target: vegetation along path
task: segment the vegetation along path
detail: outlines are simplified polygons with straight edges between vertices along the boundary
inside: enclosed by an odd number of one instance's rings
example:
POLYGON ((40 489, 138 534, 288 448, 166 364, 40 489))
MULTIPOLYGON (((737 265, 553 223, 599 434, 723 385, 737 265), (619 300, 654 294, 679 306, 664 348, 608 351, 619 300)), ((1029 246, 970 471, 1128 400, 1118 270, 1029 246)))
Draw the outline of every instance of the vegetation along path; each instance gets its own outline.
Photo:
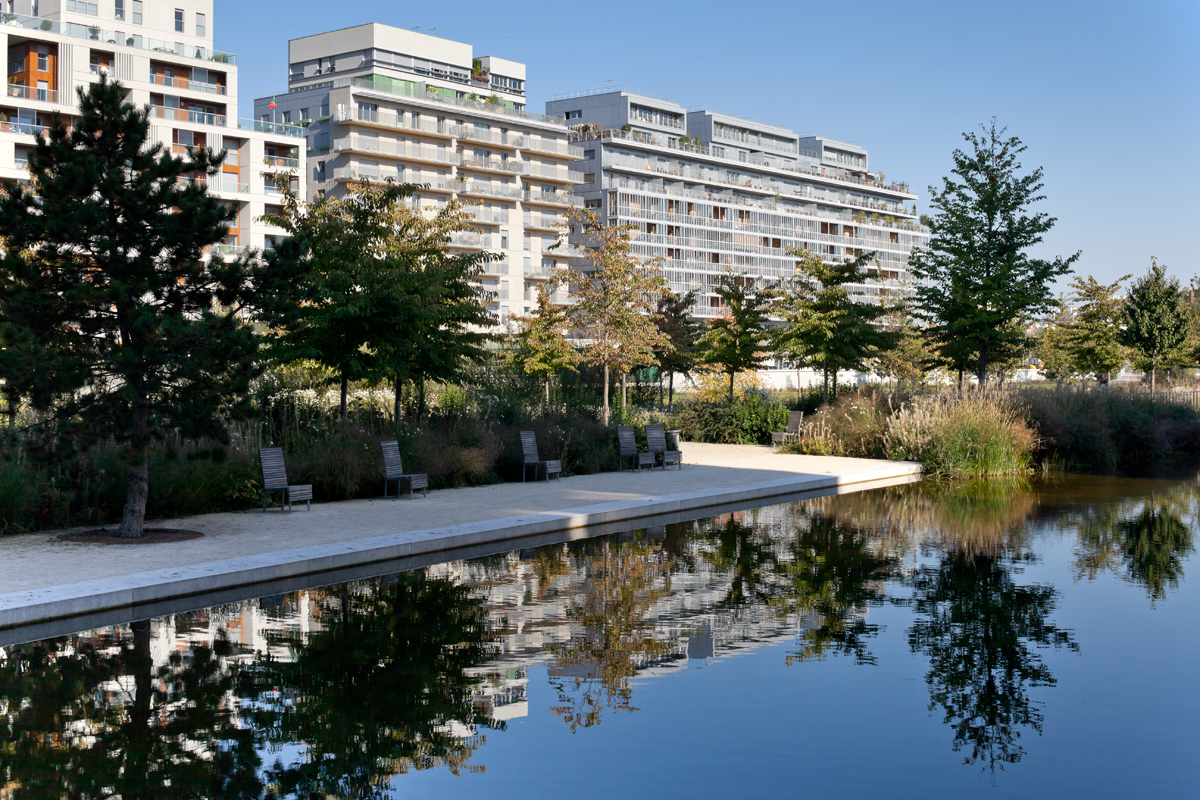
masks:
POLYGON ((316 571, 547 532, 647 514, 670 512, 720 503, 920 474, 919 464, 835 457, 777 454, 765 447, 684 443, 684 469, 613 473, 567 478, 560 482, 514 483, 432 492, 427 499, 361 500, 313 505, 312 511, 223 513, 171 520, 155 525, 202 532, 204 538, 160 544, 98 545, 62 541, 53 533, 28 534, 0 539, 0 625, 17 624, 114 607, 316 571), (31 616, 33 606, 44 610, 31 616))

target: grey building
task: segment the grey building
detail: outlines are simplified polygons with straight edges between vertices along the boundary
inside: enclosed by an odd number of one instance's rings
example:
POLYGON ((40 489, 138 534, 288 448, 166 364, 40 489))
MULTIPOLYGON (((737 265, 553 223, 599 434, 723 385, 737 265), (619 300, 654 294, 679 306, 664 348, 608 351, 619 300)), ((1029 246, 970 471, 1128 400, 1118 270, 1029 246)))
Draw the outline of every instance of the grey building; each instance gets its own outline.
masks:
POLYGON ((290 40, 288 91, 255 99, 255 115, 260 121, 302 125, 307 130, 309 195, 345 192, 351 183, 364 178, 426 184, 414 200, 418 206, 436 210, 454 198, 468 206, 478 230, 455 235, 455 248, 502 253, 504 260, 488 263, 483 283, 494 295, 491 310, 501 316, 526 313, 536 301, 536 286, 567 265, 568 252, 550 247, 556 243, 565 210, 583 201, 572 191, 583 177, 569 165, 579 158, 579 149, 569 145, 569 132, 564 119, 527 111, 525 64, 493 57, 474 57, 471 45, 380 24, 368 24, 290 40))
POLYGON ((787 249, 802 248, 834 258, 853 257, 868 251, 877 253, 871 280, 852 289, 865 300, 874 300, 905 289, 910 250, 926 236, 917 220, 916 197, 905 184, 884 182, 882 173, 871 172, 865 148, 819 136, 801 136, 786 128, 705 108, 687 109, 673 101, 617 87, 556 97, 546 104, 547 114, 564 117, 583 152, 577 167, 585 178, 577 191, 605 223, 632 224, 639 230, 634 247, 641 256, 661 258, 673 292, 699 291, 695 315, 707 318, 719 313, 721 300, 711 288, 726 269, 769 283, 795 274, 795 261, 787 249))

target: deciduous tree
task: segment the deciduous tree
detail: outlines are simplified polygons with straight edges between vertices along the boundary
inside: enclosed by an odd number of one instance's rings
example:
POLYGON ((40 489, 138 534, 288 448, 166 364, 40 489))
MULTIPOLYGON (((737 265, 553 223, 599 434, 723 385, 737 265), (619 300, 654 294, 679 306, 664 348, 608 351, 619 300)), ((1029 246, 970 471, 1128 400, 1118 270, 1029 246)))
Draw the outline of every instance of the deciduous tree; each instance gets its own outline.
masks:
POLYGON ((728 401, 733 404, 735 379, 738 373, 759 369, 769 351, 767 345, 768 334, 766 327, 773 298, 772 292, 755 287, 755 278, 728 271, 718 279, 714 292, 723 300, 722 312, 710 322, 708 329, 697 343, 701 363, 728 376, 728 401))
POLYGON ((567 337, 570 321, 567 307, 554 303, 553 294, 558 280, 552 280, 538 287, 537 307, 532 315, 514 318, 520 328, 515 337, 515 346, 509 354, 509 362, 523 373, 539 377, 543 382, 546 404, 550 403, 550 383, 554 375, 563 370, 574 372, 583 357, 567 337))
POLYGON ((676 373, 689 376, 695 367, 697 359, 696 345, 701 334, 702 324, 689 313, 696 302, 697 293, 693 291, 680 296, 668 291, 658 300, 656 312, 653 318, 662 333, 669 339, 670 347, 655 348, 659 364, 660 406, 662 402, 662 378, 664 371, 667 376, 667 406, 673 408, 673 381, 676 373))
POLYGON ((1073 276, 1071 300, 1078 304, 1069 333, 1069 342, 1076 364, 1081 372, 1094 374, 1099 382, 1107 382, 1113 372, 1119 371, 1126 358, 1125 350, 1120 341, 1123 301, 1119 294, 1121 283, 1132 276, 1126 275, 1109 284, 1102 284, 1090 275, 1085 279, 1080 276, 1073 276))

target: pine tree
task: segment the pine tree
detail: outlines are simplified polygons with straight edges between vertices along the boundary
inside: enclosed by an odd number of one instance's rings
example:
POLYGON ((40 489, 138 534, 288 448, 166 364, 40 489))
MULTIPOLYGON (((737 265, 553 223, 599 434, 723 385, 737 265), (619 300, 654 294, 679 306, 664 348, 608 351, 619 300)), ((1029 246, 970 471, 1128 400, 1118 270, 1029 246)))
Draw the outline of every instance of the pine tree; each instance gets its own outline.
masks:
POLYGON ((558 281, 552 280, 538 287, 537 308, 531 316, 514 318, 521 328, 515 337, 515 346, 509 355, 509 362, 521 372, 539 377, 543 383, 546 405, 550 403, 550 383, 554 375, 564 370, 574 372, 583 357, 567 338, 570 323, 567 308, 553 302, 553 292, 558 281))
POLYGON ((1054 304, 1050 282, 1067 273, 1080 254, 1048 260, 1029 257, 1027 250, 1040 243, 1057 220, 1043 213, 1029 213, 1029 205, 1044 199, 1041 167, 1023 176, 1017 157, 1027 149, 1017 137, 1003 138, 1006 131, 993 121, 979 133, 963 133, 972 151, 954 150, 952 177, 944 177, 941 191, 930 186, 930 204, 936 213, 928 222, 930 241, 911 255, 910 268, 918 280, 917 313, 929 323, 948 355, 960 357, 970 349, 977 355, 977 374, 981 385, 986 382, 988 364, 997 350, 1019 346, 1012 338, 1023 339, 1023 325, 1054 304))
POLYGON ((829 402, 829 381, 832 374, 835 397, 837 372, 841 370, 867 370, 873 359, 896 345, 900 335, 882 324, 891 311, 886 305, 856 300, 849 292, 848 285, 869 281, 866 267, 874 261, 874 253, 866 253, 848 261, 826 261, 807 250, 794 250, 790 253, 797 259, 795 276, 783 284, 778 292, 777 308, 782 318, 782 325, 774 332, 773 345, 775 352, 799 366, 821 367, 824 377, 823 402, 829 402))
POLYGON ((1120 341, 1136 353, 1144 367, 1149 369, 1151 377, 1151 390, 1156 391, 1156 369, 1174 357, 1187 340, 1190 320, 1184 304, 1178 278, 1167 277, 1165 267, 1160 266, 1153 257, 1150 268, 1144 277, 1135 280, 1131 286, 1123 310, 1124 328, 1121 332, 1120 341))
POLYGON ((768 336, 766 328, 773 295, 770 291, 755 290, 753 278, 727 271, 718 280, 714 292, 723 299, 721 314, 710 322, 708 329, 698 342, 701 363, 728 375, 728 400, 732 404, 734 400, 734 384, 737 373, 760 369, 768 352, 766 344, 768 336))
POLYGON ((639 364, 655 363, 655 350, 671 347, 669 341, 652 319, 657 300, 667 288, 657 262, 640 260, 633 252, 630 225, 603 226, 591 210, 574 209, 567 214, 570 232, 587 252, 592 269, 575 273, 572 279, 572 292, 575 301, 571 308, 572 325, 588 341, 583 350, 584 360, 603 369, 603 421, 606 426, 610 420, 609 388, 611 371, 616 368, 621 374, 639 364))
POLYGON ((256 339, 242 317, 262 270, 248 261, 205 260, 203 251, 225 238, 237 211, 207 192, 205 176, 216 173, 223 157, 200 147, 179 158, 151 139, 148 111, 123 102, 124 87, 105 78, 78 91, 80 114, 71 130, 56 114, 47 137, 40 135, 29 159, 30 186, 10 185, 0 200, 0 236, 4 247, 0 292, 5 347, 14 346, 25 355, 4 359, 5 365, 26 364, 15 377, 33 400, 59 422, 58 439, 86 444, 110 437, 123 446, 128 462, 128 486, 120 536, 141 537, 149 488, 148 459, 151 440, 172 430, 186 437, 228 437, 221 418, 241 412, 255 368, 256 339))

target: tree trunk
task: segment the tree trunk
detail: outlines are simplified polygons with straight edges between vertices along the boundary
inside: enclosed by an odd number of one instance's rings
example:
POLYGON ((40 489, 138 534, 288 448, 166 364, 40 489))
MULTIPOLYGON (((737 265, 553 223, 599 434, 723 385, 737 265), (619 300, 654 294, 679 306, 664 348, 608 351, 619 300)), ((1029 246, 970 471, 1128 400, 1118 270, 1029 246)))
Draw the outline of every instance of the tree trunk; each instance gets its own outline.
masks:
POLYGON ((550 402, 550 380, 547 376, 544 381, 545 403, 548 409, 550 402))
POLYGON ((980 343, 980 352, 978 366, 978 378, 979 386, 981 390, 985 387, 987 376, 986 372, 987 366, 987 343, 984 341, 980 343))
POLYGON ((628 403, 627 396, 627 373, 623 371, 621 374, 622 402, 622 407, 623 409, 627 408, 628 403))
POLYGON ((148 410, 142 402, 134 406, 134 421, 130 449, 131 461, 128 473, 127 498, 119 531, 119 536, 125 538, 141 538, 144 534, 144 522, 148 493, 148 463, 149 447, 148 424, 148 410))
POLYGON ((839 369, 835 367, 831 371, 831 389, 833 402, 836 402, 838 389, 838 385, 837 381, 839 369))
POLYGON ((958 392, 960 396, 963 395, 965 374, 965 365, 961 363, 958 366, 958 392))
POLYGON ((394 423, 399 423, 401 415, 402 397, 402 393, 403 383, 401 377, 396 375, 394 385, 394 413, 393 417, 394 423))
POLYGON ((797 367, 797 390, 798 402, 802 400, 803 394, 801 387, 801 370, 797 367))
POLYGON ((416 382, 418 397, 417 420, 423 421, 426 410, 426 389, 424 377, 422 375, 416 382))
POLYGON ((664 406, 664 396, 663 373, 661 367, 658 372, 658 379, 660 394, 660 401, 659 403, 660 409, 664 406))
POLYGON ((605 426, 609 425, 610 419, 609 396, 609 365, 605 363, 603 369, 603 421, 605 426))
POLYGON ((1152 358, 1151 363, 1151 390, 1152 396, 1156 389, 1156 365, 1154 360, 1152 358))
POLYGON ((668 389, 668 409, 673 413, 673 379, 675 373, 671 372, 668 379, 669 384, 668 389))
POLYGON ((829 401, 829 377, 828 362, 826 361, 822 363, 823 373, 823 405, 828 405, 829 401))
POLYGON ((341 423, 344 431, 347 423, 348 393, 348 374, 344 369, 341 374, 340 393, 340 403, 339 410, 341 423))
POLYGON ((152 733, 154 667, 151 646, 151 624, 149 620, 140 620, 129 624, 132 635, 132 648, 123 666, 126 674, 131 674, 134 686, 134 696, 126 708, 128 719, 126 726, 128 742, 122 767, 122 781, 124 785, 119 788, 120 794, 134 799, 151 796, 152 771, 162 767, 157 763, 152 763, 152 733))
POLYGON ((729 374, 729 389, 728 396, 730 405, 734 404, 734 393, 735 373, 731 372, 729 374))

